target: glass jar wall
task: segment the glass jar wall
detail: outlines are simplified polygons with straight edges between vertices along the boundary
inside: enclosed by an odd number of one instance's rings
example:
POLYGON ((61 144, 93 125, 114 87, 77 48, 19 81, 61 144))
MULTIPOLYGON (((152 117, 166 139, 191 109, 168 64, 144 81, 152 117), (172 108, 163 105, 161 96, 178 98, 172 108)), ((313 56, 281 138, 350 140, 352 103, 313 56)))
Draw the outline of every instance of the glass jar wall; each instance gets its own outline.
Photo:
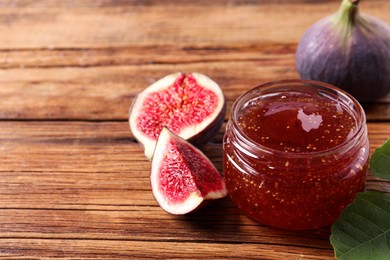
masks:
POLYGON ((295 230, 312 229, 332 224, 338 217, 341 212, 354 198, 356 194, 364 189, 369 153, 369 146, 364 111, 358 102, 346 93, 332 86, 323 83, 311 81, 289 80, 268 83, 254 88, 245 93, 237 99, 232 108, 224 139, 224 172, 226 183, 231 199, 245 214, 261 223, 280 228, 295 230))

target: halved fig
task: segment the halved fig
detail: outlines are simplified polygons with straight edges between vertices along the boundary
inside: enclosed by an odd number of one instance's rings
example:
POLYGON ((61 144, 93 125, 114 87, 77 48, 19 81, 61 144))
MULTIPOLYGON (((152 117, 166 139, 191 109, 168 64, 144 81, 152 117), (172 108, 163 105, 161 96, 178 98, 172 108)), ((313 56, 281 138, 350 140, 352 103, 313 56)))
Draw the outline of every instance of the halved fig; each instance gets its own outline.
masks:
POLYGON ((153 194, 159 205, 166 211, 171 214, 180 215, 191 212, 196 209, 206 200, 213 200, 225 197, 227 195, 227 191, 224 180, 218 171, 209 159, 199 150, 185 140, 174 134, 171 131, 164 127, 159 137, 153 157, 150 177, 153 194))
POLYGON ((205 75, 198 73, 191 73, 187 75, 179 72, 167 76, 154 83, 137 95, 130 110, 129 121, 131 130, 135 138, 144 146, 145 154, 148 159, 152 157, 156 142, 163 127, 167 127, 176 134, 197 146, 205 143, 211 139, 219 129, 224 119, 226 110, 225 99, 222 91, 218 84, 205 75))

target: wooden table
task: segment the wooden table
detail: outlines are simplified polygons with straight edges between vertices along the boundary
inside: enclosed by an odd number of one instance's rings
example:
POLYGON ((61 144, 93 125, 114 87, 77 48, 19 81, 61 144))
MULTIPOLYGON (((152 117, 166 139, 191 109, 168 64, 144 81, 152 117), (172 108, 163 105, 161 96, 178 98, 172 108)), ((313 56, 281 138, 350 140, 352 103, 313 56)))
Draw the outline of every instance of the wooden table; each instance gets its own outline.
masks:
MULTIPOLYGON (((205 73, 221 85, 227 98, 228 113, 233 101, 244 91, 258 84, 277 79, 298 77, 295 67, 294 54, 297 43, 305 30, 316 20, 338 9, 339 1, 315 1, 293 0, 289 1, 211 0, 186 1, 92 0, 71 1, 51 0, 1 0, 0 5, 0 98, 0 252, 4 257, 17 259, 50 257, 85 258, 182 258, 333 259, 333 251, 329 241, 329 228, 300 232, 289 232, 268 227, 255 222, 240 214, 228 197, 195 214, 180 217, 168 215, 157 205, 152 195, 149 182, 150 162, 145 159, 142 149, 133 138, 127 122, 128 110, 135 95, 144 88, 164 75, 178 71, 205 73)), ((364 104, 367 113, 371 151, 390 137, 390 96, 376 103, 364 104)), ((361 9, 390 23, 390 2, 385 0, 362 1, 361 9)), ((221 144, 224 128, 203 150, 222 172, 221 144)), ((376 179, 369 173, 367 188, 390 192, 390 184, 376 179)))

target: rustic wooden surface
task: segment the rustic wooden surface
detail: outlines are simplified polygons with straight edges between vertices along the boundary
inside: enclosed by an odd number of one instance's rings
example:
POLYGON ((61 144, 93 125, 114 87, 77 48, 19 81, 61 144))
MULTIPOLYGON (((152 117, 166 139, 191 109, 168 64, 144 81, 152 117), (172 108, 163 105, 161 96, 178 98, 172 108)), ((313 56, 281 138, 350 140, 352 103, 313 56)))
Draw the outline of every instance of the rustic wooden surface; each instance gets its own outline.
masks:
MULTIPOLYGON (((161 1, 155 0, 0 0, 0 11, 0 249, 1 257, 18 259, 53 257, 80 258, 185 258, 327 259, 335 258, 329 240, 329 228, 300 232, 290 232, 272 228, 256 223, 239 213, 236 207, 226 198, 194 214, 180 217, 168 215, 158 207, 151 193, 148 176, 150 164, 143 155, 142 149, 133 138, 127 123, 128 110, 134 96, 146 86, 166 74, 178 71, 206 73, 221 85, 227 98, 229 112, 232 103, 242 92, 260 83, 277 79, 298 77, 294 63, 294 54, 297 43, 305 30, 316 20, 329 14, 337 9, 339 1, 293 0, 289 1, 215 0, 186 1, 174 0, 161 1)), ((365 104, 372 151, 390 136, 390 97, 385 97, 381 102, 365 104)), ((361 9, 390 23, 390 2, 385 0, 361 1, 361 9)), ((223 132, 223 127, 220 132, 203 150, 222 171, 221 144, 223 132)), ((390 184, 373 178, 370 171, 366 188, 390 192, 390 184)))

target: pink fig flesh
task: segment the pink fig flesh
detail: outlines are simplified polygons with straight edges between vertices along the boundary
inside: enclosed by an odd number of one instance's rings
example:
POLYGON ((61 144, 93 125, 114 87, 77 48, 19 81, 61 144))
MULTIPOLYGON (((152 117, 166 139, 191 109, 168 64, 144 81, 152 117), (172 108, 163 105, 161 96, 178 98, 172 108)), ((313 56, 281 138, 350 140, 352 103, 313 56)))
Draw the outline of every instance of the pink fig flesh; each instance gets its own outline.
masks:
POLYGON ((146 157, 150 159, 152 157, 156 142, 163 127, 167 127, 174 133, 196 145, 206 143, 219 129, 224 119, 226 108, 224 96, 222 91, 218 84, 203 74, 197 73, 192 73, 187 75, 183 73, 176 73, 167 76, 157 81, 139 94, 134 101, 130 113, 129 119, 130 127, 134 136, 144 147, 146 157))
POLYGON ((222 198, 227 195, 227 191, 224 180, 218 171, 209 159, 199 150, 185 140, 174 134, 171 131, 164 127, 159 137, 153 157, 151 173, 150 177, 153 194, 159 205, 167 212, 178 215, 189 213, 198 208, 204 200, 212 200, 222 198))

